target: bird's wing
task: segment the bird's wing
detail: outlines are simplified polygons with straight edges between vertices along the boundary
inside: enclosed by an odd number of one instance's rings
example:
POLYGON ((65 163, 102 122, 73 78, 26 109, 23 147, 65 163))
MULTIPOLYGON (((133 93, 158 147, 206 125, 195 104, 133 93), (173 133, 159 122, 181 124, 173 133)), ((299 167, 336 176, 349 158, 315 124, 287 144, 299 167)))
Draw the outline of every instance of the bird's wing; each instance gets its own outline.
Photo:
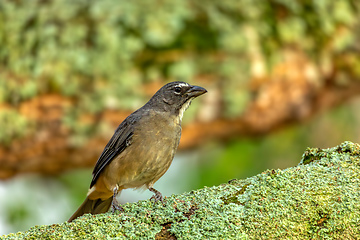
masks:
POLYGON ((100 174, 104 168, 106 166, 130 145, 132 140, 134 119, 127 118, 119 125, 114 134, 104 149, 97 162, 94 168, 93 173, 93 177, 91 183, 90 188, 95 184, 100 174))

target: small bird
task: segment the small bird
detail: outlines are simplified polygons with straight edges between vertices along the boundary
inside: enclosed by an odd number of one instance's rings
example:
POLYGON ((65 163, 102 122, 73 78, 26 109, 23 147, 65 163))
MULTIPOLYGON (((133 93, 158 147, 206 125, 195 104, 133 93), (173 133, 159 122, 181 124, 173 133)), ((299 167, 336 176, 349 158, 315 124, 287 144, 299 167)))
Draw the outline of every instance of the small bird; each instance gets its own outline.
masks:
POLYGON ((187 83, 177 81, 168 83, 158 90, 150 100, 143 106, 128 116, 118 127, 97 161, 92 174, 93 176, 87 196, 85 200, 75 213, 70 217, 69 222, 86 213, 97 214, 107 212, 111 206, 115 210, 123 211, 122 207, 117 203, 116 197, 123 189, 144 187, 154 193, 151 199, 163 201, 162 193, 153 188, 154 183, 167 171, 174 157, 174 155, 178 147, 181 135, 181 123, 184 111, 188 108, 193 99, 207 92, 207 90, 198 86, 193 86, 187 83))

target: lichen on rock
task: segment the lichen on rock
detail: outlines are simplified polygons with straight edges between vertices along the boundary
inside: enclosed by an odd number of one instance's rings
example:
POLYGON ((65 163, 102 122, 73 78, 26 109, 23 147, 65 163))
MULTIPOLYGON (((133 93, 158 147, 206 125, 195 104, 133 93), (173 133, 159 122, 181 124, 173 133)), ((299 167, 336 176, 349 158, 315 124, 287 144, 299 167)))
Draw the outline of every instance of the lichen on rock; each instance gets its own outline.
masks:
POLYGON ((0 239, 87 239, 91 238, 102 239, 114 238, 119 239, 208 239, 212 238, 223 239, 323 239, 329 238, 336 239, 355 239, 360 238, 360 160, 360 144, 345 142, 336 147, 327 149, 307 148, 298 166, 282 170, 267 170, 255 176, 242 180, 232 180, 225 184, 201 189, 178 195, 167 196, 165 204, 155 203, 149 200, 124 205, 124 212, 114 214, 110 213, 95 215, 85 215, 70 223, 63 223, 45 226, 35 226, 24 232, 15 233, 0 237, 0 239))

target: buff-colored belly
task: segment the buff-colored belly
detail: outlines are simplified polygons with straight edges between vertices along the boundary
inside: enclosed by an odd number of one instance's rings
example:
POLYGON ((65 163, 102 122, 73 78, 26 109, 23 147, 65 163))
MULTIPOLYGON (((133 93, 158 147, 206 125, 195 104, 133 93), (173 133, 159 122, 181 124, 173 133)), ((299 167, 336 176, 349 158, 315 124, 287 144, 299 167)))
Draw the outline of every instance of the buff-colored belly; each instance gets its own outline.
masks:
POLYGON ((145 124, 134 133, 131 145, 126 148, 121 154, 111 161, 111 163, 104 169, 99 178, 99 183, 94 184, 98 191, 101 184, 102 192, 109 192, 105 195, 110 195, 117 186, 119 190, 129 188, 152 187, 155 182, 167 171, 170 166, 179 143, 181 127, 174 121, 169 122, 167 118, 162 121, 153 121, 153 126, 149 126, 149 124, 145 124))

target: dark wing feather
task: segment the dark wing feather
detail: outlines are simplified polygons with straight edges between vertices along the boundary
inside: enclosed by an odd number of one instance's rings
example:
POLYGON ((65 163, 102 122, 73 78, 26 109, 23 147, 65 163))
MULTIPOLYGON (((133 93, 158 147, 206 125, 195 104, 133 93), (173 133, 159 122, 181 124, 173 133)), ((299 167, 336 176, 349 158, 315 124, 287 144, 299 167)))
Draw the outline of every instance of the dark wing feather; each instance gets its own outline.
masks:
POLYGON ((106 166, 130 145, 132 140, 133 132, 133 124, 135 123, 134 119, 132 122, 128 117, 119 125, 114 134, 104 149, 97 162, 94 168, 93 173, 93 178, 91 183, 90 188, 95 184, 100 174, 104 168, 106 166))

